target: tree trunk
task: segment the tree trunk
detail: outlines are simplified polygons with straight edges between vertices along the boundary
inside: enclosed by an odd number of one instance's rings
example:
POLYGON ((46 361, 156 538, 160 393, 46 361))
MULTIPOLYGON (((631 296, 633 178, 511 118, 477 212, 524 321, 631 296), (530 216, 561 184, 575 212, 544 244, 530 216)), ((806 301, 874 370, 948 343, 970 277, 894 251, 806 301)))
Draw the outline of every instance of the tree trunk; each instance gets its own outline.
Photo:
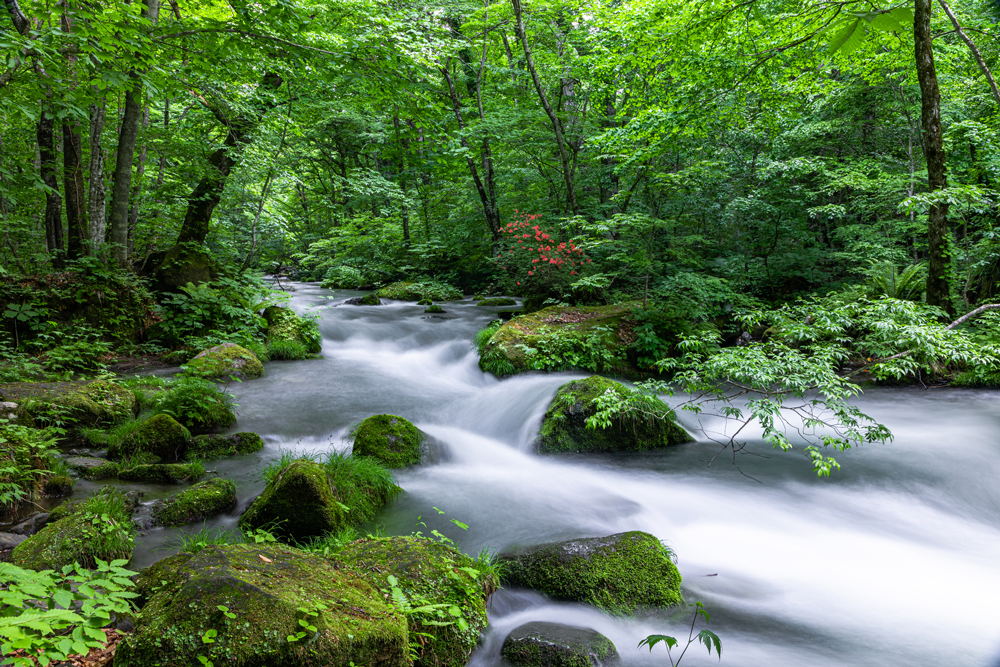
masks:
POLYGON ((110 228, 110 242, 112 246, 112 255, 119 268, 128 264, 128 219, 133 163, 139 128, 142 109, 142 83, 138 76, 133 75, 133 89, 125 93, 125 103, 119 137, 115 169, 112 188, 111 207, 108 224, 110 228))
MULTIPOLYGON (((943 133, 940 110, 940 95, 934 62, 931 26, 931 0, 915 0, 914 27, 915 59, 921 94, 921 120, 925 157, 927 166, 929 191, 933 192, 947 187, 946 172, 946 160, 943 144, 943 133)), ((926 289, 926 300, 928 304, 943 308, 950 313, 953 309, 950 300, 948 280, 949 265, 948 248, 948 203, 931 206, 928 217, 929 268, 926 289)))
MULTIPOLYGON (((128 257, 133 257, 135 234, 138 222, 144 172, 147 155, 147 145, 143 143, 137 160, 135 176, 130 197, 130 206, 128 218, 127 244, 128 252, 128 257)), ((141 126, 143 130, 148 127, 149 119, 149 109, 148 105, 144 108, 141 126)))
POLYGON ((64 190, 68 238, 67 249, 67 256, 70 260, 81 258, 86 252, 86 246, 89 236, 83 172, 83 159, 82 138, 76 123, 65 119, 62 124, 64 169, 63 168, 64 190))
POLYGON ((62 268, 64 259, 62 225, 62 203, 58 188, 58 174, 54 141, 54 116, 44 107, 36 126, 36 135, 39 152, 40 177, 46 188, 46 202, 44 219, 47 249, 52 255, 52 263, 55 268, 62 268))
POLYGON ((104 158, 102 144, 102 136, 106 114, 106 102, 102 96, 98 103, 91 105, 90 110, 91 117, 90 126, 89 193, 88 199, 90 254, 95 256, 104 242, 106 226, 106 196, 104 180, 104 158))

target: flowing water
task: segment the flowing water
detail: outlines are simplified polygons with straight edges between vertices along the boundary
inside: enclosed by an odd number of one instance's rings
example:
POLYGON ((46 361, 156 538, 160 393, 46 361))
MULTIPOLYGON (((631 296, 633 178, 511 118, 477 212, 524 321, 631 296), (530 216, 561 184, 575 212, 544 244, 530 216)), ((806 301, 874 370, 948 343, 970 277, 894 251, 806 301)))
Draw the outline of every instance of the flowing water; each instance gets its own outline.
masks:
MULTIPOLYGON (((1000 393, 946 389, 882 389, 866 392, 860 406, 892 429, 896 439, 888 445, 869 445, 839 456, 844 470, 818 481, 801 455, 777 453, 758 446, 759 456, 740 456, 741 471, 722 459, 707 467, 717 448, 707 440, 655 453, 542 457, 531 453, 531 443, 547 403, 560 385, 579 374, 531 374, 500 381, 480 371, 469 340, 496 312, 468 301, 445 305, 444 315, 425 315, 423 307, 394 301, 380 307, 332 306, 355 294, 299 285, 291 303, 298 311, 322 307, 323 359, 268 363, 265 377, 231 387, 240 402, 238 429, 262 433, 268 446, 257 455, 208 462, 208 467, 238 481, 240 506, 207 526, 230 526, 263 486, 258 477, 261 465, 284 450, 323 451, 348 447, 343 438, 351 425, 372 414, 389 413, 406 417, 442 444, 442 461, 398 474, 404 493, 376 519, 390 535, 439 529, 468 552, 633 530, 649 531, 676 550, 687 601, 702 600, 712 615, 711 628, 723 638, 722 666, 751 667, 946 665, 953 667, 985 665, 1000 645, 1000 393), (451 524, 451 518, 469 524, 466 532, 451 524)), ((611 638, 629 665, 667 665, 662 646, 652 654, 635 646, 648 633, 686 635, 687 611, 637 618, 614 618, 582 605, 552 602, 530 591, 502 591, 492 599, 488 636, 473 657, 472 665, 498 665, 500 645, 511 628, 535 619, 590 626, 611 638)), ((142 567, 175 551, 180 529, 155 529, 139 538, 134 565, 142 567)), ((699 646, 685 657, 684 665, 720 664, 699 646)), ((702 425, 681 414, 681 421, 698 437, 702 425)), ((176 490, 163 486, 146 493, 149 500, 176 490)))

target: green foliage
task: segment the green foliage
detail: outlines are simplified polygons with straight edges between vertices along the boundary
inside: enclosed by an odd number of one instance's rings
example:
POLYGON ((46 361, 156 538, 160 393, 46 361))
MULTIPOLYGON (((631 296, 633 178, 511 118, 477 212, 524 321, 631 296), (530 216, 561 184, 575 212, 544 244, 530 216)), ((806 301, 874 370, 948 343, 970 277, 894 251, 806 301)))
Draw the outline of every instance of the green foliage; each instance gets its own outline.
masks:
POLYGON ((397 282, 377 290, 376 295, 380 298, 384 298, 411 301, 429 300, 434 301, 460 300, 463 296, 461 291, 443 282, 424 279, 426 280, 397 282))
POLYGON ((913 264, 899 271, 893 262, 889 261, 873 265, 869 270, 866 285, 872 297, 885 297, 904 300, 919 301, 923 293, 926 282, 926 266, 922 264, 913 264))
POLYGON ((706 628, 699 631, 696 636, 694 631, 699 618, 703 619, 706 624, 710 621, 710 616, 700 601, 690 606, 695 608, 688 637, 680 653, 675 660, 672 650, 680 645, 677 639, 671 636, 654 634, 648 636, 638 643, 637 649, 647 645, 651 653, 656 645, 662 643, 666 649, 671 667, 676 667, 680 664, 689 647, 696 641, 704 645, 710 656, 714 649, 721 660, 722 643, 720 638, 713 632, 706 628))
POLYGON ((253 339, 260 338, 266 324, 258 314, 269 306, 282 301, 285 297, 282 293, 272 290, 257 278, 247 273, 234 278, 224 277, 213 282, 185 285, 180 292, 162 295, 159 306, 159 313, 162 320, 158 326, 158 334, 169 343, 187 343, 188 339, 207 335, 220 336, 234 336, 253 339))
POLYGON ((51 430, 38 430, 14 423, 4 417, 0 417, 0 510, 8 510, 30 499, 42 477, 53 468, 52 464, 55 435, 51 430))
POLYGON ((228 427, 237 421, 234 412, 236 406, 234 396, 230 393, 217 387, 213 382, 196 376, 182 374, 173 379, 160 390, 149 393, 146 397, 146 408, 156 413, 168 414, 187 427, 196 430, 208 430, 228 427))

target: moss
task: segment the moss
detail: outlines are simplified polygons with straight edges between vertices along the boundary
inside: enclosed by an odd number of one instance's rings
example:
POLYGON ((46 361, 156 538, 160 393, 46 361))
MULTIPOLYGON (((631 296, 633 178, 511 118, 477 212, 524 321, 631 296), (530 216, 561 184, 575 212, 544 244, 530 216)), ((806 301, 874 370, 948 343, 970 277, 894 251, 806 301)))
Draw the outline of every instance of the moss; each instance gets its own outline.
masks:
POLYGON ((480 301, 475 305, 485 307, 504 307, 517 305, 516 300, 509 298, 488 298, 480 301))
POLYGON ((372 456, 390 468, 401 468, 421 463, 421 445, 425 435, 406 419, 392 415, 377 415, 366 419, 354 430, 354 435, 353 455, 372 456))
POLYGON ((592 629, 547 622, 532 622, 521 626, 512 631, 505 640, 501 652, 502 658, 515 667, 588 667, 617 665, 621 662, 615 646, 608 638, 592 629))
POLYGON ((135 503, 128 495, 106 487, 87 501, 70 505, 60 512, 50 514, 49 523, 40 531, 17 546, 11 554, 11 562, 20 567, 37 570, 52 569, 58 570, 75 562, 87 567, 96 566, 96 559, 109 560, 131 557, 135 528, 131 518, 135 503))
POLYGON ((531 588, 556 599, 589 603, 614 614, 630 614, 642 609, 669 607, 683 602, 680 590, 681 576, 671 559, 671 553, 653 536, 645 532, 634 531, 598 538, 585 538, 518 549, 500 554, 499 560, 506 568, 504 578, 509 585, 531 588))
POLYGON ((152 483, 177 483, 194 479, 204 473, 204 468, 198 464, 142 464, 119 470, 118 478, 125 481, 152 483))
POLYGON ((417 305, 425 306, 429 306, 433 305, 433 301, 430 299, 428 299, 424 298, 426 299, 421 299, 417 301, 417 305))
POLYGON ((585 423, 596 411, 595 400, 607 391, 613 391, 623 398, 629 396, 629 391, 623 384, 598 376, 571 382, 560 387, 545 414, 535 445, 540 453, 630 451, 642 451, 663 448, 692 441, 691 436, 672 420, 672 410, 656 397, 644 397, 644 411, 661 413, 662 418, 642 415, 634 417, 616 417, 608 428, 588 428, 585 423))
POLYGON ((45 479, 42 484, 42 496, 49 498, 59 498, 68 496, 72 494, 75 480, 66 475, 54 475, 45 479))
POLYGON ((208 378, 226 378, 233 376, 242 379, 250 379, 260 377, 263 373, 263 365, 253 352, 241 346, 231 343, 225 343, 205 350, 194 357, 188 364, 188 368, 196 374, 208 378))
POLYGON ((459 607, 467 627, 463 629, 457 624, 438 626, 423 621, 456 621, 455 617, 440 618, 417 614, 409 616, 410 631, 413 636, 431 635, 430 642, 422 642, 415 663, 419 667, 464 667, 478 642, 479 635, 487 626, 486 604, 488 591, 494 590, 498 582, 486 581, 476 573, 476 561, 446 544, 418 537, 393 537, 355 541, 336 553, 336 558, 364 576, 376 586, 387 593, 391 590, 387 577, 394 576, 411 606, 446 604, 459 607))
POLYGON ((176 526, 199 521, 224 512, 232 508, 236 502, 236 487, 232 481, 220 478, 215 478, 195 485, 175 495, 155 507, 152 514, 154 524, 162 526, 176 526))
POLYGON ((426 299, 440 301, 460 300, 464 297, 461 291, 447 284, 434 281, 423 281, 419 282, 401 281, 380 289, 375 293, 378 297, 406 301, 418 301, 426 299))
POLYGON ((580 368, 632 377, 638 376, 638 372, 628 361, 626 351, 632 336, 627 318, 633 309, 630 304, 590 307, 575 307, 553 306, 514 318, 500 326, 486 343, 480 347, 480 369, 500 375, 508 375, 529 370, 567 370, 580 368))
POLYGON ((374 306, 381 305, 381 301, 376 293, 372 292, 362 297, 360 303, 362 305, 374 306))
POLYGON ((36 421, 69 423, 86 426, 117 423, 134 416, 137 406, 135 396, 126 388, 105 380, 97 380, 84 384, 69 382, 19 382, 0 385, 0 400, 17 402, 26 415, 36 421))
POLYGON ((156 287, 158 291, 167 292, 177 292, 180 288, 190 283, 199 284, 216 280, 221 274, 219 267, 209 254, 203 248, 193 243, 176 244, 168 250, 156 271, 156 287))
POLYGON ((117 477, 118 469, 118 464, 107 460, 90 457, 70 457, 64 460, 68 466, 79 473, 84 479, 95 480, 117 477))
POLYGON ((303 346, 308 354, 315 354, 320 352, 322 348, 322 338, 319 332, 317 323, 311 319, 301 317, 290 309, 276 306, 266 308, 263 314, 268 323, 267 332, 267 338, 270 344, 276 341, 289 341, 297 343, 303 346))
POLYGON ((197 436, 188 440, 186 452, 189 456, 193 455, 201 458, 248 454, 261 450, 264 445, 262 438, 257 433, 244 432, 225 435, 209 434, 197 436))
POLYGON ((178 460, 183 456, 187 442, 191 437, 190 431, 168 414, 157 414, 140 423, 137 428, 117 441, 109 444, 108 457, 115 460, 142 453, 149 454, 171 460, 178 460))
POLYGON ((437 305, 431 305, 425 309, 424 313, 445 313, 444 309, 437 305))
POLYGON ((375 667, 409 667, 406 619, 361 577, 326 560, 283 545, 242 545, 209 546, 194 555, 181 554, 151 566, 140 577, 138 589, 147 600, 134 633, 119 644, 114 667, 185 667, 198 664, 197 655, 231 667, 301 667, 368 665, 375 667), (305 620, 317 630, 292 643, 285 638, 304 630, 298 621, 305 620), (214 642, 206 645, 201 639, 209 629, 218 632, 214 642), (228 618, 219 606, 225 607, 236 618, 228 618))

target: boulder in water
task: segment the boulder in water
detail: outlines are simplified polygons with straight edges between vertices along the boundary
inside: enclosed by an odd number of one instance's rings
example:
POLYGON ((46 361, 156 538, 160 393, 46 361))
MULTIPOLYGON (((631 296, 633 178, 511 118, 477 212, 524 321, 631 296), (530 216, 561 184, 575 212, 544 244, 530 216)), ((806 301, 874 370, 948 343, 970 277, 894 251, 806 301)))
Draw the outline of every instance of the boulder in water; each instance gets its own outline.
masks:
POLYGON ((248 454, 261 450, 264 445, 262 438, 258 434, 249 432, 242 432, 224 435, 212 434, 201 435, 191 438, 187 443, 186 452, 188 456, 196 456, 201 458, 248 454))
MULTIPOLYGON (((312 319, 302 317, 290 309, 277 306, 270 306, 264 310, 263 316, 268 323, 267 336, 269 351, 282 348, 282 342, 287 347, 300 347, 306 355, 319 353, 322 348, 322 338, 318 328, 318 324, 312 319)), ((272 358, 292 358, 286 355, 279 355, 271 354, 272 358)))
POLYGON ((362 421, 354 431, 353 454, 359 456, 371 456, 391 468, 403 468, 421 463, 421 445, 424 439, 424 434, 406 419, 393 415, 375 415, 362 421))
POLYGON ((482 307, 501 307, 516 306, 517 302, 512 298, 495 297, 493 298, 488 298, 480 300, 476 305, 482 307))
POLYGON ((321 557, 282 545, 240 545, 209 546, 194 554, 182 553, 156 563, 139 574, 136 591, 145 602, 135 631, 119 644, 114 667, 147 667, 153 665, 196 665, 200 655, 217 664, 235 667, 299 667, 363 665, 374 667, 410 667, 406 617, 386 600, 382 593, 356 574, 321 557), (208 631, 215 631, 212 644, 201 641, 208 631))
POLYGON ((192 480, 204 473, 204 468, 200 464, 182 463, 175 464, 143 464, 119 469, 118 474, 119 479, 126 481, 149 483, 178 483, 192 480))
POLYGON ((622 384, 597 375, 562 385, 551 402, 543 420, 535 445, 540 453, 640 451, 663 448, 692 441, 690 435, 674 422, 672 409, 656 397, 636 393, 622 384), (622 398, 634 397, 642 401, 642 413, 615 417, 608 428, 587 428, 587 420, 597 412, 596 400, 610 390, 622 398))
POLYGON ((263 373, 263 365, 253 352, 241 346, 231 343, 225 343, 206 349, 198 354, 189 362, 188 367, 195 373, 207 378, 227 378, 231 376, 241 379, 250 379, 260 377, 263 373))
POLYGON ((72 495, 75 480, 66 475, 53 475, 44 479, 42 483, 42 496, 46 498, 60 498, 72 495))
POLYGON ((486 600, 499 584, 491 575, 480 573, 475 560, 446 544, 419 537, 393 537, 359 540, 347 545, 336 554, 336 559, 363 575, 380 590, 391 590, 390 576, 396 577, 399 588, 414 606, 423 605, 446 604, 459 610, 460 616, 447 612, 440 619, 430 615, 414 615, 409 617, 410 632, 430 640, 421 643, 420 653, 413 663, 418 667, 464 667, 478 642, 480 633, 487 627, 486 600), (450 624, 434 625, 442 621, 450 624))
POLYGON ((381 301, 376 293, 373 292, 363 296, 346 299, 343 303, 343 305, 373 306, 383 305, 381 301))
POLYGON ((593 629, 548 622, 531 622, 515 628, 504 641, 501 652, 502 658, 515 667, 609 667, 622 663, 613 643, 606 637, 593 629))
POLYGON ((197 484, 164 501, 160 501, 153 509, 152 514, 154 525, 167 526, 176 526, 199 521, 224 512, 234 507, 236 503, 236 487, 232 481, 220 478, 215 478, 197 484))
POLYGON ((111 461, 94 457, 82 456, 74 456, 65 459, 66 464, 72 469, 78 472, 83 479, 94 480, 104 479, 117 476, 118 469, 118 465, 111 461))
POLYGON ((138 424, 134 431, 118 440, 111 443, 108 449, 108 458, 115 460, 143 454, 170 460, 178 460, 184 455, 187 442, 191 437, 189 430, 168 414, 157 414, 138 424))
POLYGON ((643 532, 633 531, 603 537, 583 538, 516 549, 501 553, 498 558, 505 568, 504 580, 510 585, 531 588, 556 599, 588 603, 615 614, 630 614, 640 609, 669 607, 683 602, 680 590, 681 576, 671 557, 670 551, 654 536, 643 532))

